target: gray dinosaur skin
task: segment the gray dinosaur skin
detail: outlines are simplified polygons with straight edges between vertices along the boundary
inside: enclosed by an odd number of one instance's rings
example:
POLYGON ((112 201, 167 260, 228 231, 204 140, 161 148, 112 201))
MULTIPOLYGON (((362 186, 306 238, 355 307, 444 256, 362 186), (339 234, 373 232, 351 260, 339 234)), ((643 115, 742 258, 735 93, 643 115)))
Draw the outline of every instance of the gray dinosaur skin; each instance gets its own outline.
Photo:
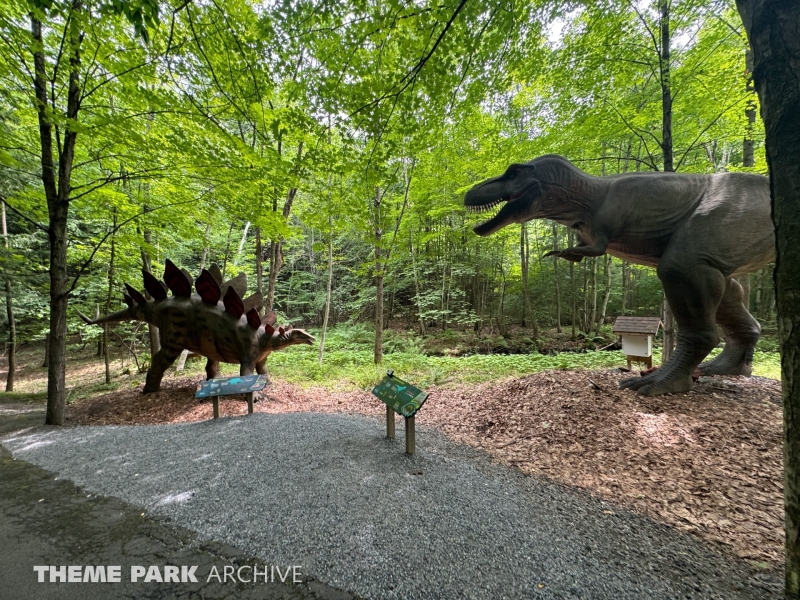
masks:
POLYGON ((526 163, 510 165, 504 174, 479 183, 467 192, 463 203, 468 210, 483 211, 505 202, 497 215, 473 228, 478 235, 487 236, 510 224, 548 218, 576 230, 580 241, 572 248, 546 253, 575 262, 607 253, 630 262, 655 267, 678 324, 677 348, 668 362, 650 375, 624 380, 619 387, 633 389, 644 395, 685 392, 692 388, 692 374, 698 365, 702 375, 732 374, 750 375, 754 349, 760 334, 760 326, 742 304, 743 290, 734 277, 764 267, 775 258, 775 237, 771 214, 768 177, 744 173, 692 174, 672 173, 632 173, 603 177, 589 175, 558 155, 545 155, 526 163), (699 364, 718 343, 715 322, 723 328, 726 342, 723 352, 714 360, 699 364))

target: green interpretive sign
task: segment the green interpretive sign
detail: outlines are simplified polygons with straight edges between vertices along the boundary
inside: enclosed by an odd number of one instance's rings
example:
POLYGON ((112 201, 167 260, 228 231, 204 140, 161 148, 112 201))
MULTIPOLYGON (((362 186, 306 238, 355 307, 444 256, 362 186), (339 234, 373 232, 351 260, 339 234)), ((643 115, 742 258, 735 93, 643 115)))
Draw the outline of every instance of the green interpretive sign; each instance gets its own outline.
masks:
POLYGON ((241 376, 222 378, 217 378, 201 382, 201 386, 194 396, 197 398, 205 398, 209 397, 248 393, 262 390, 267 385, 268 380, 266 375, 248 375, 246 376, 241 376))
POLYGON ((395 376, 391 370, 372 391, 372 394, 387 405, 395 412, 405 417, 412 417, 421 407, 428 397, 427 393, 395 376))

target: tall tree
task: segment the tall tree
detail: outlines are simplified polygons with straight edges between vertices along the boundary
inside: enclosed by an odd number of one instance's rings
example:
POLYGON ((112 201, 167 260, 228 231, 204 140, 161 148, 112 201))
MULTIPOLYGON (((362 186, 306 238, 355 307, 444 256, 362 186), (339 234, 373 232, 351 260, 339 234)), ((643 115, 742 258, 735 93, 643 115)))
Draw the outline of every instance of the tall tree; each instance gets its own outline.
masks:
POLYGON ((800 246, 797 242, 800 237, 800 66, 800 3, 786 0, 736 0, 753 52, 753 76, 765 127, 767 160, 769 167, 773 217, 776 229, 776 250, 775 285, 781 353, 782 383, 784 410, 784 486, 786 543, 785 592, 787 598, 800 598, 800 246))
MULTIPOLYGON (((10 275, 7 275, 5 282, 6 310, 9 329, 8 348, 7 346, 8 358, 8 370, 6 384, 6 392, 12 392, 14 389, 16 362, 16 324, 13 306, 13 295, 10 275)), ((6 250, 9 251, 9 244, 5 202, 0 202, 2 210, 2 233, 6 250)))

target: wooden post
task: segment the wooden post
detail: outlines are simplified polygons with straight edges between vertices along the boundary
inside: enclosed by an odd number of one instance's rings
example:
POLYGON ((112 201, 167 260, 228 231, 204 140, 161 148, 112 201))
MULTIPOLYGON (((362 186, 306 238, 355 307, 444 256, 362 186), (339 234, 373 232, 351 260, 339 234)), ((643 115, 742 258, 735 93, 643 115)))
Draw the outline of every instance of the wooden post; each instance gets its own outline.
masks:
POLYGON ((248 414, 253 414, 254 410, 254 397, 253 392, 250 392, 246 394, 246 398, 248 406, 248 414))
POLYGON ((386 420, 387 438, 391 440, 395 439, 395 414, 391 407, 390 408, 387 404, 386 409, 386 420))
POLYGON ((410 455, 415 453, 415 416, 412 415, 411 417, 406 417, 405 420, 406 446, 406 453, 410 455))
POLYGON ((213 418, 218 420, 219 416, 219 396, 212 396, 211 398, 213 406, 213 418))

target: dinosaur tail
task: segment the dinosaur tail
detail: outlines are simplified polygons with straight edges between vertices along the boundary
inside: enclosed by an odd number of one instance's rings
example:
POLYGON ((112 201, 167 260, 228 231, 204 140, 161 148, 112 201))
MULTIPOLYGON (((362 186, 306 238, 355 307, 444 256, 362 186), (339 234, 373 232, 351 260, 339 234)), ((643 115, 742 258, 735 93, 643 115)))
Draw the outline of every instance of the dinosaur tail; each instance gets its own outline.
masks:
POLYGON ((130 307, 119 311, 115 312, 97 319, 91 319, 79 311, 77 311, 82 320, 87 324, 92 325, 100 325, 108 323, 113 323, 132 320, 136 320, 136 316, 134 311, 135 307, 130 307))

